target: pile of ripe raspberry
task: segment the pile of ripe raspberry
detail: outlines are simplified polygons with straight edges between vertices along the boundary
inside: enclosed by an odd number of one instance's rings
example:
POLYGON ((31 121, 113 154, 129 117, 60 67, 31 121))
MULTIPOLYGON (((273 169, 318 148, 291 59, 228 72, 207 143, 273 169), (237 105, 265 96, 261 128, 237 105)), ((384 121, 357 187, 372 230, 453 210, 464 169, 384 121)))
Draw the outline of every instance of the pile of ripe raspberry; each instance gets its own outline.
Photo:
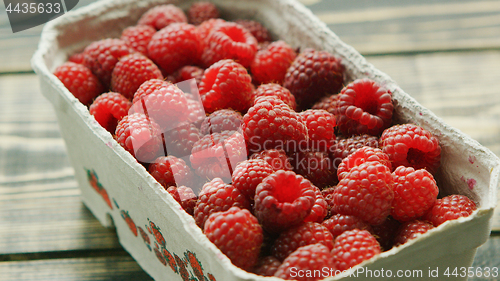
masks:
MULTIPOLYGON (((97 122, 114 136, 117 142, 133 155, 194 219, 210 240, 240 268, 262 275, 291 278, 291 271, 330 268, 333 275, 414 238, 446 221, 470 215, 476 208, 476 204, 465 196, 440 194, 434 176, 439 170, 441 149, 437 138, 420 126, 409 124, 394 124, 392 94, 382 85, 368 78, 348 80, 341 59, 326 51, 310 49, 298 50, 281 40, 272 41, 270 32, 260 23, 252 20, 226 21, 220 18, 218 8, 209 2, 196 2, 186 12, 173 5, 161 5, 148 10, 135 25, 124 29, 120 38, 103 39, 92 43, 55 70, 55 74, 75 97, 88 107, 97 122), (188 80, 188 87, 178 87, 175 83, 188 80)), ((295 278, 301 280, 318 280, 316 277, 295 278)))

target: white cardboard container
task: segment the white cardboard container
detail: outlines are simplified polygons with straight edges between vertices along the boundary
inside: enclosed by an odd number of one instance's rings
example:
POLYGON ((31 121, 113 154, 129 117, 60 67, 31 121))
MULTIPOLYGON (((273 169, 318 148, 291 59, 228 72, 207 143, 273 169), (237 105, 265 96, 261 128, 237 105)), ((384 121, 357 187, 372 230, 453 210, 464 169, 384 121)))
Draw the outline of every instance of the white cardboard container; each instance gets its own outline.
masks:
MULTIPOLYGON (((192 217, 183 211, 180 206, 148 173, 138 162, 113 139, 112 135, 100 126, 89 113, 87 108, 74 97, 52 73, 56 67, 66 61, 69 55, 82 49, 93 41, 110 37, 118 38, 125 27, 135 24, 140 16, 150 7, 163 3, 174 3, 185 9, 194 1, 130 0, 109 0, 95 3, 51 21, 44 27, 38 49, 32 59, 33 68, 39 76, 42 91, 54 107, 81 192, 83 201, 101 223, 107 227, 115 227, 121 244, 155 280, 280 280, 273 277, 264 277, 249 273, 234 266, 206 237, 196 225, 192 217)), ((436 177, 442 194, 463 194, 474 200, 479 207, 472 216, 447 222, 405 245, 383 253, 351 270, 356 276, 344 273, 326 280, 386 280, 397 277, 419 280, 450 280, 443 274, 447 271, 471 266, 477 248, 488 239, 491 228, 491 219, 496 202, 496 191, 499 184, 500 160, 490 151, 464 134, 446 124, 403 91, 390 77, 376 69, 351 47, 344 43, 306 8, 294 0, 213 0, 226 19, 249 18, 258 20, 268 27, 276 38, 281 38, 293 46, 328 51, 341 58, 350 80, 366 77, 376 80, 393 92, 396 121, 418 124, 439 138, 442 149, 442 165, 436 177)), ((467 280, 464 276, 453 280, 467 280)))

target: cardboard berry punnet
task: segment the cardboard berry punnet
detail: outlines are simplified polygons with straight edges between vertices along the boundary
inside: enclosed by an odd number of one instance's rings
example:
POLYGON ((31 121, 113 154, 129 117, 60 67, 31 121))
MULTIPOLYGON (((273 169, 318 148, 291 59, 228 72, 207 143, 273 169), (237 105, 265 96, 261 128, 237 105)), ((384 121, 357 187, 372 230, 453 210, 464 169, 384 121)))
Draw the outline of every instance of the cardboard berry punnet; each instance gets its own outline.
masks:
MULTIPOLYGON (((95 3, 51 21, 44 27, 38 49, 32 59, 33 68, 39 76, 43 93, 54 107, 82 195, 82 199, 98 220, 106 227, 115 227, 121 244, 148 273, 157 280, 281 280, 273 277, 264 277, 249 273, 235 266, 202 232, 195 222, 137 160, 114 140, 112 135, 97 123, 86 107, 77 100, 52 73, 60 65, 72 54, 80 51, 91 42, 105 38, 118 38, 124 28, 136 24, 140 16, 151 7, 160 4, 173 3, 185 10, 195 1, 127 0, 110 0, 95 3)), ((228 19, 246 18, 258 20, 268 28, 274 37, 282 39, 292 46, 327 51, 341 58, 349 81, 359 78, 371 78, 387 88, 393 93, 395 122, 417 124, 428 130, 439 139, 442 149, 441 166, 436 176, 441 195, 456 194, 466 195, 476 203, 478 208, 471 216, 444 223, 408 243, 385 252, 351 269, 326 280, 369 280, 375 276, 379 280, 389 280, 402 273, 405 279, 412 275, 415 280, 441 279, 445 270, 471 266, 476 249, 488 239, 500 173, 500 160, 491 152, 472 139, 445 123, 403 91, 391 78, 373 67, 355 50, 344 43, 306 8, 294 0, 213 0, 221 12, 222 17, 228 19), (439 277, 434 279, 437 268, 439 277)))

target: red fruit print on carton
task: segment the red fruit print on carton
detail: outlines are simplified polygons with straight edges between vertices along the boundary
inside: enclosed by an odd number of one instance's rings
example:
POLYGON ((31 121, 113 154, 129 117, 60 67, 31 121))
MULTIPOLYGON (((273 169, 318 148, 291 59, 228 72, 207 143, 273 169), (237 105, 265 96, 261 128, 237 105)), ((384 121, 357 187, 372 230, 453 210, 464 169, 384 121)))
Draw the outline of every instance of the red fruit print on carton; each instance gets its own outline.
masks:
POLYGON ((161 231, 159 227, 155 225, 155 223, 151 221, 150 222, 148 218, 148 222, 149 221, 152 233, 154 236, 157 243, 164 247, 165 247, 166 243, 166 242, 163 235, 162 235, 161 231))
POLYGON ((128 211, 121 210, 123 211, 120 212, 122 217, 125 221, 134 235, 134 236, 138 236, 138 231, 136 225, 128 213, 128 211))
MULTIPOLYGON (((162 248, 162 252, 167 262, 170 267, 175 273, 179 274, 179 272, 176 261, 174 257, 166 248, 162 248)), ((202 278, 201 280, 203 280, 202 278)))
POLYGON ((107 192, 101 184, 98 179, 98 177, 96 173, 92 168, 92 170, 88 169, 85 169, 87 174, 87 178, 89 183, 97 193, 101 195, 101 196, 109 207, 111 208, 109 209, 113 209, 113 207, 111 201, 107 192))

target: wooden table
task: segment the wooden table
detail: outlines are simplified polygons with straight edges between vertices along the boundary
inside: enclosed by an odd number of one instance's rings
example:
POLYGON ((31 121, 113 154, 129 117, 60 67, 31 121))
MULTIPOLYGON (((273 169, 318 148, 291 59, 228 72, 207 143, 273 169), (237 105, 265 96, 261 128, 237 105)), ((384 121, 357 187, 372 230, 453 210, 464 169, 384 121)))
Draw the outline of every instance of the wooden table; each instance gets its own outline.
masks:
MULTIPOLYGON (((12 34, 3 5, 0 16, 0 280, 147 280, 151 279, 121 247, 113 230, 102 227, 81 202, 73 172, 67 157, 54 112, 39 90, 37 78, 31 69, 29 61, 38 43, 41 26, 12 34)), ((394 78, 402 88, 448 123, 469 135, 500 156, 500 1, 450 0, 431 1, 349 0, 302 0, 309 8, 346 42, 367 56, 368 61, 394 78)), ((500 267, 500 214, 494 217, 494 229, 487 243, 479 247, 473 267, 500 267)), ((78 8, 93 1, 87 0, 79 3, 78 8)), ((469 280, 496 280, 476 277, 469 280)))

